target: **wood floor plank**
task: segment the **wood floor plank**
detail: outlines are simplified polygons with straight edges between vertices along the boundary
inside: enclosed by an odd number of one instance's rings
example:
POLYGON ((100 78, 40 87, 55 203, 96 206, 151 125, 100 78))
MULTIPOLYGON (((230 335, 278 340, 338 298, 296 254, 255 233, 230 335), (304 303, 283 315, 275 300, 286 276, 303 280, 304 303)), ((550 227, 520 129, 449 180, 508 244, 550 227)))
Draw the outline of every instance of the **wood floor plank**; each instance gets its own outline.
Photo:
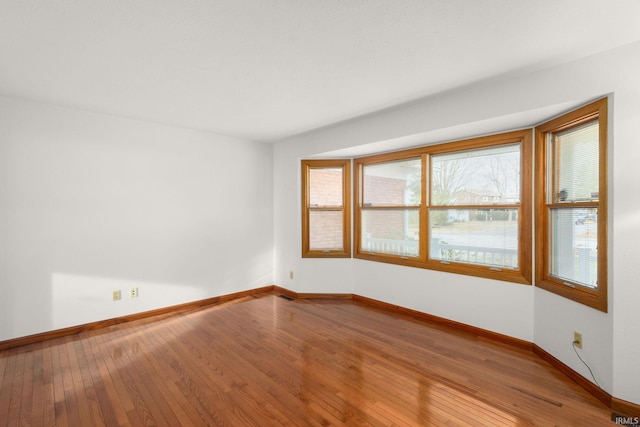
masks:
MULTIPOLYGON (((142 363, 138 363, 138 354, 145 350, 141 346, 140 337, 141 333, 136 333, 128 337, 124 337, 121 341, 125 347, 121 357, 117 359, 116 366, 127 390, 127 394, 133 403, 133 409, 128 412, 129 418, 135 420, 142 425, 179 425, 178 421, 173 414, 166 410, 165 405, 157 399, 157 393, 150 385, 149 377, 150 373, 142 363)), ((140 328, 144 329, 144 325, 140 328)))
POLYGON ((0 425, 4 426, 8 426, 10 421, 9 418, 9 410, 11 402, 12 389, 13 385, 13 377, 17 371, 16 362, 17 364, 17 358, 14 351, 8 351, 0 357, 5 360, 5 373, 2 378, 2 383, 0 383, 0 414, 5 414, 5 416, 0 418, 0 425))
POLYGON ((26 352, 16 354, 16 362, 14 374, 12 380, 12 384, 10 389, 9 402, 7 414, 8 425, 20 425, 20 420, 22 403, 21 399, 22 391, 25 386, 24 374, 25 368, 25 361, 27 352, 26 352))
POLYGON ((96 349, 99 353, 102 363, 98 365, 98 372, 95 374, 103 381, 107 395, 108 402, 103 404, 111 406, 116 421, 115 425, 122 426, 129 425, 129 421, 128 412, 134 409, 133 403, 129 396, 123 380, 112 359, 119 354, 120 350, 110 339, 112 328, 107 328, 103 333, 98 335, 91 341, 87 340, 87 344, 96 349))
POLYGON ((118 414, 114 407, 107 388, 112 385, 112 381, 110 377, 103 377, 101 372, 101 366, 105 364, 102 359, 103 354, 95 351, 89 344, 89 340, 81 340, 76 349, 83 361, 82 369, 83 383, 92 385, 91 401, 94 417, 99 417, 101 422, 107 426, 111 426, 118 425, 118 414))
POLYGON ((8 356, 8 352, 5 354, 0 353, 0 386, 5 383, 5 375, 9 375, 13 373, 13 371, 12 370, 10 374, 7 366, 8 364, 10 359, 8 356))
MULTIPOLYGON (((53 358, 52 341, 42 342, 42 416, 43 426, 51 426, 55 425, 55 404, 54 385, 53 374, 54 370, 53 363, 53 358)), ((34 406, 34 415, 36 414, 36 410, 34 406)))
MULTIPOLYGON (((149 367, 153 369, 154 374, 152 378, 155 388, 162 395, 162 399, 169 407, 181 424, 196 425, 202 425, 202 418, 193 415, 193 411, 190 411, 190 403, 174 384, 178 379, 171 369, 167 369, 168 363, 165 357, 169 352, 167 348, 161 345, 162 340, 158 338, 156 331, 147 334, 147 338, 152 346, 151 350, 147 353, 144 363, 148 363, 149 367)), ((164 335, 168 336, 168 331, 165 331, 164 335)))
POLYGON ((0 352, 0 425, 115 426, 391 426, 485 426, 572 425, 611 426, 610 410, 531 351, 480 338, 472 334, 348 300, 286 300, 267 293, 172 316, 167 314, 0 352))
POLYGON ((62 339, 57 339, 49 342, 53 343, 51 347, 52 373, 53 388, 54 420, 55 424, 63 426, 69 425, 66 409, 66 405, 65 401, 64 392, 63 366, 61 360, 61 348, 64 344, 62 339))
POLYGON ((34 396, 34 354, 33 345, 30 345, 29 348, 25 354, 24 366, 24 370, 22 378, 22 394, 20 397, 21 404, 20 411, 20 420, 18 425, 32 425, 32 411, 34 396))
POLYGON ((78 355, 79 337, 74 337, 74 339, 69 341, 66 346, 69 365, 69 373, 71 385, 71 389, 66 389, 64 393, 72 393, 74 397, 79 419, 82 420, 89 420, 93 426, 105 426, 100 417, 96 417, 93 396, 93 388, 91 383, 85 384, 83 377, 83 372, 86 368, 83 363, 83 359, 78 355))
POLYGON ((71 364, 71 360, 72 348, 72 344, 74 337, 64 337, 62 342, 63 344, 59 347, 60 365, 62 377, 62 395, 60 399, 65 408, 65 412, 69 425, 78 425, 83 422, 89 422, 91 421, 85 408, 79 408, 79 401, 83 400, 81 393, 77 393, 74 381, 74 372, 78 367, 71 364), (82 412, 84 418, 80 416, 82 412))
POLYGON ((178 335, 171 336, 176 342, 184 345, 168 346, 166 341, 161 341, 158 351, 164 354, 160 360, 163 365, 157 369, 163 369, 166 373, 166 378, 172 381, 175 387, 181 391, 189 404, 196 410, 196 418, 205 420, 210 418, 214 420, 216 425, 232 425, 233 421, 239 422, 234 414, 226 414, 216 409, 220 406, 225 407, 232 404, 227 394, 231 389, 224 383, 216 380, 210 369, 212 365, 202 355, 202 350, 197 339, 192 336, 188 338, 179 331, 178 335))
POLYGON ((45 372, 44 352, 43 349, 46 343, 38 343, 34 345, 32 368, 32 406, 29 412, 32 414, 31 425, 43 425, 45 412, 44 410, 45 372))

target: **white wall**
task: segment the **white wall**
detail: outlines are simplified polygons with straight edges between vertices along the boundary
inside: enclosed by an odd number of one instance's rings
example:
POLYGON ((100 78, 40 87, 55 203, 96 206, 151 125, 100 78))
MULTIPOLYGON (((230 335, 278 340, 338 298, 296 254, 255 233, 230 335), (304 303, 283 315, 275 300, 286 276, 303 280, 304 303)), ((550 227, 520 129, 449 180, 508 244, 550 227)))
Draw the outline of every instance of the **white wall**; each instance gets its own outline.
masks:
POLYGON ((299 292, 352 292, 534 342, 588 379, 590 375, 574 353, 571 345, 574 330, 582 332, 584 340, 583 357, 591 367, 599 384, 613 396, 640 404, 640 371, 636 368, 640 355, 640 283, 640 267, 634 250, 640 238, 640 197, 636 197, 640 183, 636 170, 640 162, 637 128, 640 119, 640 42, 577 61, 527 74, 508 75, 435 96, 416 103, 296 137, 277 143, 274 153, 274 183, 276 258, 275 275, 276 283, 299 292), (609 216, 610 238, 609 288, 610 313, 603 313, 534 287, 359 260, 309 260, 300 258, 300 159, 318 156, 367 152, 368 147, 376 152, 401 148, 405 140, 417 145, 508 130, 538 123, 541 119, 611 93, 610 196, 609 216), (296 270, 295 280, 288 279, 289 270, 296 270))
POLYGON ((272 147, 195 131, 0 97, 0 323, 0 340, 8 339, 273 284, 273 228, 272 147), (122 301, 112 302, 112 290, 122 289, 122 301), (130 287, 139 287, 139 298, 131 299, 127 294, 130 287))

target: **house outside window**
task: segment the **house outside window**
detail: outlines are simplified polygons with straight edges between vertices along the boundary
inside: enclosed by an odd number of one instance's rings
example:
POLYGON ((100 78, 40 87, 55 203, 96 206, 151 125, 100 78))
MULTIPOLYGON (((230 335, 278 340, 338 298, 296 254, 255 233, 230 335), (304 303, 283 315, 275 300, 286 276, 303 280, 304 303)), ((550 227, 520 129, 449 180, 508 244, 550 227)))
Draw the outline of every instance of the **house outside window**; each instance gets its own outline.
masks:
POLYGON ((521 143, 513 143, 431 155, 431 183, 430 188, 431 200, 429 212, 430 224, 429 228, 430 244, 429 258, 443 262, 451 262, 489 266, 494 269, 518 269, 520 261, 519 252, 519 219, 521 185, 519 181, 521 174, 521 143), (470 202, 466 204, 456 203, 458 193, 463 193, 470 202), (476 189, 470 190, 465 188, 470 185, 475 185, 476 189))
POLYGON ((523 262, 530 254, 531 233, 530 228, 531 169, 528 165, 531 160, 531 130, 527 130, 356 159, 354 163, 355 257, 370 260, 493 278, 521 283, 531 283, 531 262, 523 262))
MULTIPOLYGON (((353 161, 354 257, 361 259, 436 270, 526 284, 531 284, 602 311, 607 311, 607 212, 608 202, 607 179, 607 102, 605 98, 530 129, 358 158, 353 161), (533 222, 535 218, 536 256, 532 254, 533 222), (534 134, 536 143, 534 160, 533 143, 534 134)), ((303 161, 303 257, 349 257, 351 253, 349 160, 303 161)))
POLYGON ((368 164, 362 167, 363 192, 360 221, 360 235, 359 246, 362 251, 384 254, 397 255, 405 257, 419 257, 420 209, 422 193, 421 185, 422 175, 422 157, 415 158, 368 164))
POLYGON ((350 160, 304 160, 302 164, 302 223, 303 227, 302 252, 302 257, 351 257, 350 207, 351 203, 350 194, 350 160))

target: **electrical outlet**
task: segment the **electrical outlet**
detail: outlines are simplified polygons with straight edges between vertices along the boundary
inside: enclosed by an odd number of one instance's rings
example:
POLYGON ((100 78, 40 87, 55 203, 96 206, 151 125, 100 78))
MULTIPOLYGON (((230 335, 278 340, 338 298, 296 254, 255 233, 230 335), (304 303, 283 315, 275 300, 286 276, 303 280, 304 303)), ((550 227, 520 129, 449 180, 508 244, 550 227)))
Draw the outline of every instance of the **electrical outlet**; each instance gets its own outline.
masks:
POLYGON ((582 334, 578 332, 574 332, 574 341, 575 345, 577 348, 582 349, 583 345, 583 341, 582 334))
POLYGON ((292 281, 294 278, 294 271, 290 271, 289 273, 289 277, 292 281))
POLYGON ((116 301, 121 300, 121 290, 114 290, 112 293, 112 297, 113 301, 116 301))
POLYGON ((130 288, 130 296, 131 298, 135 298, 139 296, 138 288, 136 287, 132 288, 130 288))

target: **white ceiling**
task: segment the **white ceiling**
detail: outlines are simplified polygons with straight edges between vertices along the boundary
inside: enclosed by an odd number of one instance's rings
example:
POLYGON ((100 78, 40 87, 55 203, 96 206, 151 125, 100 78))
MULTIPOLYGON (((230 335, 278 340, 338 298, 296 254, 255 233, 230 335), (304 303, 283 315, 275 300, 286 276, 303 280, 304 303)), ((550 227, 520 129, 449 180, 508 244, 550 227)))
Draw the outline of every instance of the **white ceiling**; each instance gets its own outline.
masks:
POLYGON ((487 78, 546 67, 640 40, 640 0, 187 0, 0 0, 0 94, 213 132, 251 140, 273 141, 412 101, 487 78))

